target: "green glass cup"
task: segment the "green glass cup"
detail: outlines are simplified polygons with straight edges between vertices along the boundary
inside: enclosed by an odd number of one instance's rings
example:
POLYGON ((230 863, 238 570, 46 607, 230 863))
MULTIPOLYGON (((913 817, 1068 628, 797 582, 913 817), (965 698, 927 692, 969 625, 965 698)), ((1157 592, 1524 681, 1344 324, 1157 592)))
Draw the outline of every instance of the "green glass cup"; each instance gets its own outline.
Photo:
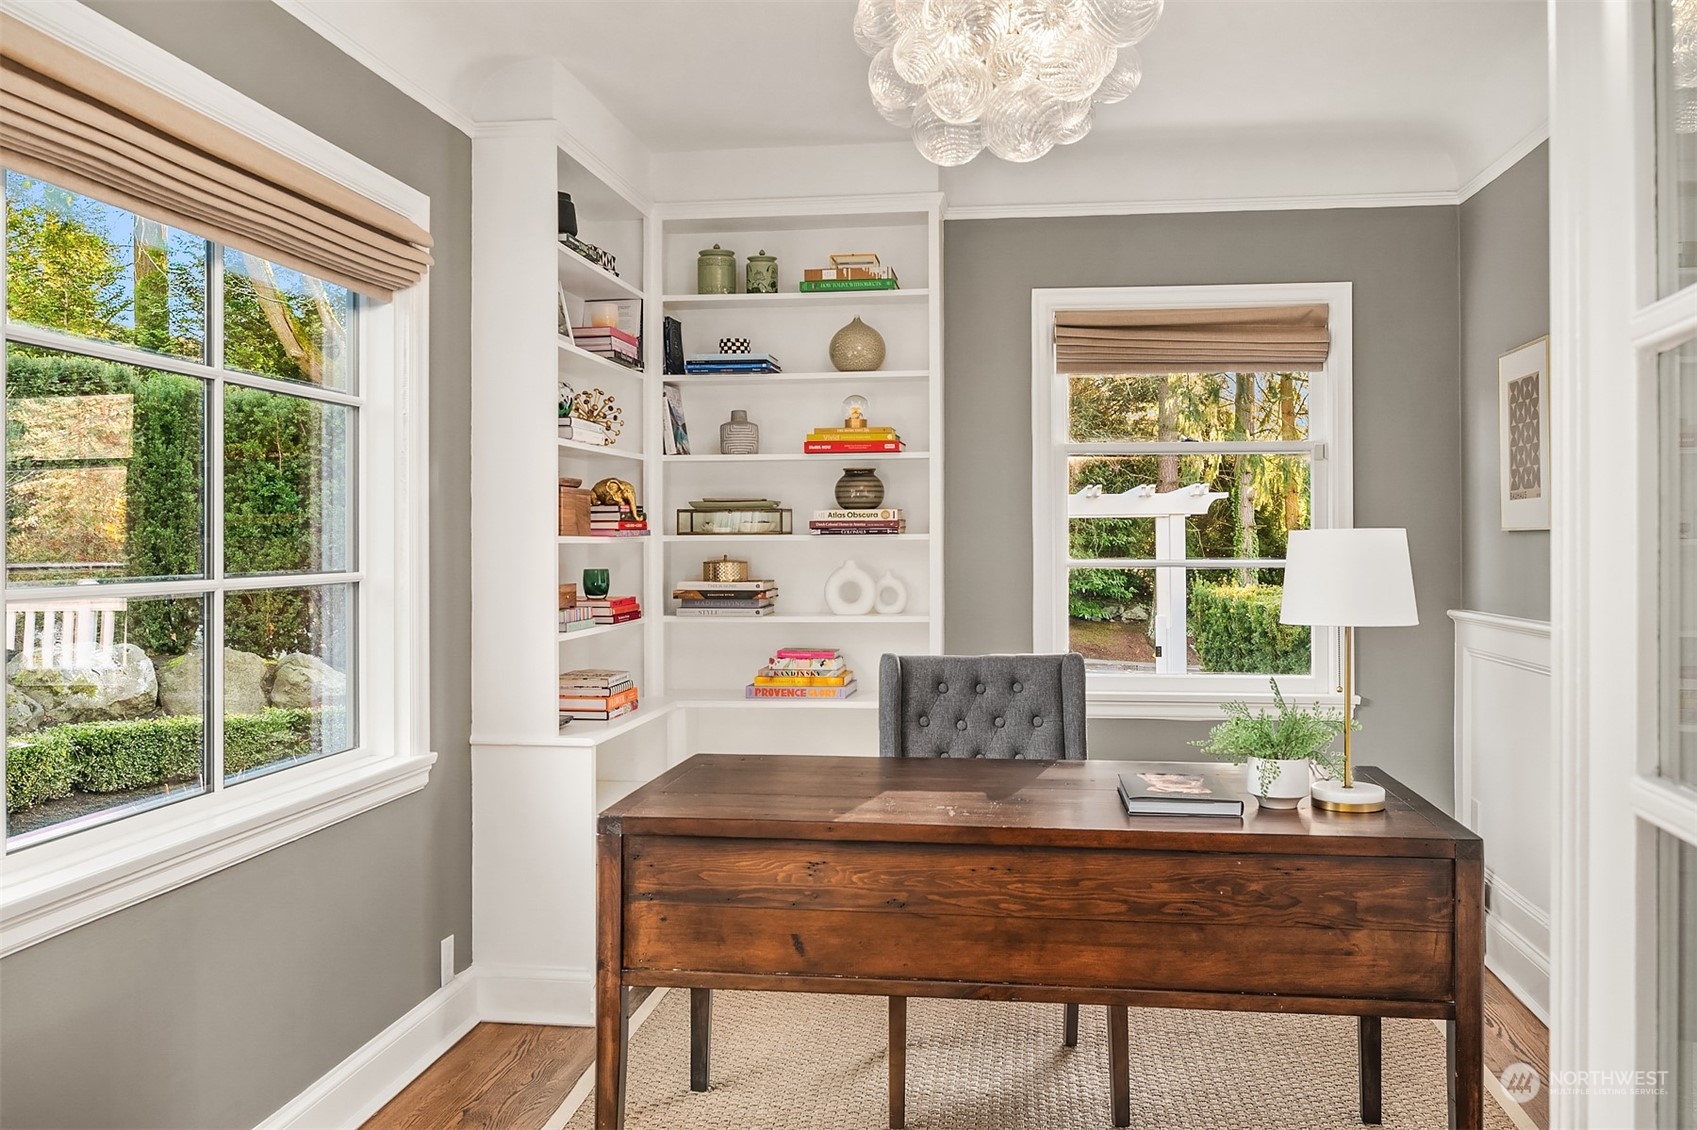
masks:
POLYGON ((587 568, 583 570, 582 579, 583 589, 586 596, 599 598, 607 595, 610 590, 610 571, 605 568, 587 568))

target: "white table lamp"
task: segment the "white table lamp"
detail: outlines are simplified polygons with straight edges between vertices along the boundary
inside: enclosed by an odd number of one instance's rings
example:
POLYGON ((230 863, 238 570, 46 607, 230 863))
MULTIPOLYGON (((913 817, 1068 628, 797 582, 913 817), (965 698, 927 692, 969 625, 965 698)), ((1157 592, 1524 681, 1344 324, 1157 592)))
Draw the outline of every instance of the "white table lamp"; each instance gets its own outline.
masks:
POLYGON ((1375 784, 1354 782, 1351 733, 1353 721, 1353 628, 1359 626, 1405 626, 1419 623, 1405 529, 1330 529, 1291 532, 1288 537, 1280 621, 1286 624, 1343 627, 1344 763, 1342 781, 1318 781, 1312 787, 1312 804, 1335 811, 1376 812, 1385 808, 1385 789, 1375 784))

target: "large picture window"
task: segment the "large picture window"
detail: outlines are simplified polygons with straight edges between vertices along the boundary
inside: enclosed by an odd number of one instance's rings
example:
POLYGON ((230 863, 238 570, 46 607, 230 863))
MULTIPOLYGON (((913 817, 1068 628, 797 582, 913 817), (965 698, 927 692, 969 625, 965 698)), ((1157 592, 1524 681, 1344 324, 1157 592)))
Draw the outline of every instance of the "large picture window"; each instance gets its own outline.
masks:
POLYGON ((1330 631, 1279 623, 1285 546, 1289 531, 1348 524, 1348 287, 1140 288, 1036 292, 1034 300, 1034 490, 1035 640, 1038 650, 1072 650, 1085 656, 1093 711, 1179 717, 1212 715, 1219 700, 1270 695, 1269 678, 1297 697, 1335 697, 1341 679, 1330 631), (1199 349, 1213 315, 1274 305, 1319 322, 1319 341, 1279 344, 1310 330, 1238 332, 1254 339, 1199 349), (1182 330, 1159 325, 1163 310, 1186 322, 1182 330), (1068 321, 1087 327, 1067 338, 1068 321))
POLYGON ((5 408, 6 842, 10 849, 242 783, 286 767, 354 748, 359 739, 358 631, 363 586, 354 519, 362 488, 356 450, 363 423, 358 343, 362 301, 346 288, 213 243, 39 179, 5 173, 5 408))

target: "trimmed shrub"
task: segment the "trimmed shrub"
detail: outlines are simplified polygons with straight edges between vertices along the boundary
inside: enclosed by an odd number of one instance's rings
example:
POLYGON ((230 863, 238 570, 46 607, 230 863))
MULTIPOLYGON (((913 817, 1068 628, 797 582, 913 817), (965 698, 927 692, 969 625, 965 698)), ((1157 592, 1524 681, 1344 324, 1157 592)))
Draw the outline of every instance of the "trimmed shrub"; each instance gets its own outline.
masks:
MULTIPOLYGON (((74 789, 89 793, 108 793, 157 784, 196 780, 201 773, 203 720, 198 714, 132 720, 87 722, 56 726, 7 744, 7 810, 14 812, 69 795, 74 789)), ((314 733, 340 734, 345 724, 342 710, 268 709, 256 715, 231 715, 225 719, 225 773, 232 774, 309 753, 314 733)))
POLYGON ((1310 628, 1279 623, 1282 588, 1276 585, 1251 585, 1215 584, 1193 580, 1190 586, 1188 620, 1198 658, 1204 671, 1267 674, 1306 674, 1311 667, 1310 628))

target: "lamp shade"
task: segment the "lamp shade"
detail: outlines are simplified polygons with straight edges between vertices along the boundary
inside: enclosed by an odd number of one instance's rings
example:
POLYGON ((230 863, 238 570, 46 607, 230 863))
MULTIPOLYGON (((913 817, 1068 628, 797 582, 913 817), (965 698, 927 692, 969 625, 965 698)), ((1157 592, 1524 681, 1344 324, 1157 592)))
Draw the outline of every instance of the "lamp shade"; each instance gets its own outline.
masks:
POLYGON ((1400 528, 1291 531, 1288 538, 1280 620, 1284 623, 1321 626, 1389 626, 1418 624, 1418 620, 1406 531, 1400 528))

